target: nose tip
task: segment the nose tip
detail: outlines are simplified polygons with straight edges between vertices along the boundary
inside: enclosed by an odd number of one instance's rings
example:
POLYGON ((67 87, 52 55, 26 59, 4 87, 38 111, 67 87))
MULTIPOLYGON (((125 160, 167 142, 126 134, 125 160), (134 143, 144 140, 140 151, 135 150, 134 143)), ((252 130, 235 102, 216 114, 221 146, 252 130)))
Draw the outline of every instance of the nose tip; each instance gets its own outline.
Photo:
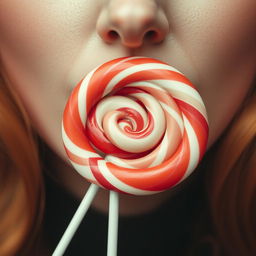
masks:
POLYGON ((112 0, 101 12, 98 19, 96 29, 101 38, 107 43, 114 43, 118 40, 120 40, 123 46, 131 48, 137 48, 142 46, 145 41, 147 41, 153 44, 162 42, 165 38, 169 31, 169 24, 167 18, 164 13, 163 9, 152 0, 112 0))

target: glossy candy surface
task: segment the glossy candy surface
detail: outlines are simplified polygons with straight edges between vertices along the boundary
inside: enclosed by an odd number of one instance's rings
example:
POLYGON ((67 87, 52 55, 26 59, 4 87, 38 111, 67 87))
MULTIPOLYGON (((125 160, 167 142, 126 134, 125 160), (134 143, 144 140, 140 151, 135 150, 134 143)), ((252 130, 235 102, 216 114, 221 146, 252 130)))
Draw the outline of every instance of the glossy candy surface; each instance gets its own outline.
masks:
POLYGON ((206 148, 208 133, 208 125, 205 107, 199 93, 187 78, 176 69, 165 63, 155 59, 143 57, 125 57, 110 61, 98 67, 89 73, 74 89, 68 101, 64 111, 62 127, 63 142, 68 156, 74 168, 89 181, 107 189, 135 195, 144 195, 156 193, 170 188, 179 183, 191 174, 202 158, 206 148))

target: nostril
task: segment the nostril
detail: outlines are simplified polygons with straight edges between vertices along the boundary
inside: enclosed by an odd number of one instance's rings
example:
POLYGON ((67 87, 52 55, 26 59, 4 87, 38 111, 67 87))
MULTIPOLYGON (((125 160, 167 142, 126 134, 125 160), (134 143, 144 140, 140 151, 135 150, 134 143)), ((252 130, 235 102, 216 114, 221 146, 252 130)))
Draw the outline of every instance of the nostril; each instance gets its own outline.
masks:
POLYGON ((147 32, 146 31, 145 38, 147 40, 155 39, 157 37, 157 33, 155 31, 151 30, 147 32))
POLYGON ((108 36, 110 40, 114 40, 115 39, 119 37, 117 36, 119 36, 117 32, 113 30, 112 30, 108 32, 108 36))
POLYGON ((156 44, 160 43, 165 40, 165 35, 162 31, 158 30, 150 30, 146 32, 144 36, 144 39, 156 44))

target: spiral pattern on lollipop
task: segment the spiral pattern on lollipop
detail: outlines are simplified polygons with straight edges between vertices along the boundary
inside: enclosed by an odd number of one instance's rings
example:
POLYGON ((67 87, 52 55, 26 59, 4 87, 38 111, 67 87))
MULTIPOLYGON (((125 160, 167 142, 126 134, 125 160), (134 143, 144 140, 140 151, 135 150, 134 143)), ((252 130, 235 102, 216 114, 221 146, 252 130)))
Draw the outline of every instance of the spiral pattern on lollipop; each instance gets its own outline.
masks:
POLYGON ((98 67, 89 73, 74 89, 68 101, 64 111, 62 126, 62 135, 66 152, 74 168, 89 181, 107 189, 134 195, 144 195, 156 193, 170 188, 179 183, 191 174, 202 158, 206 148, 208 133, 208 122, 205 107, 199 93, 187 78, 179 71, 167 64, 155 59, 143 57, 125 57, 110 61, 98 67))

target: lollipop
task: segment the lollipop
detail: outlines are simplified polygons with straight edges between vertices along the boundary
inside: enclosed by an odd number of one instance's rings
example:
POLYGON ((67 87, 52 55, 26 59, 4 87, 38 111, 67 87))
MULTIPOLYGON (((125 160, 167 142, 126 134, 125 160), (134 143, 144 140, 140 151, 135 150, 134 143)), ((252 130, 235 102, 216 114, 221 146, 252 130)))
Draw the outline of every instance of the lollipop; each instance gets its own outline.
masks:
POLYGON ((201 159, 205 151, 208 133, 208 126, 205 107, 200 96, 195 88, 188 79, 177 70, 167 64, 155 59, 142 57, 126 57, 110 61, 93 70, 77 85, 67 103, 63 118, 63 140, 68 157, 76 170, 89 181, 107 189, 135 195, 144 195, 156 193, 170 188, 179 183, 191 174, 201 159))
POLYGON ((92 183, 57 247, 52 255, 59 256, 63 254, 85 214, 97 192, 99 186, 110 190, 108 243, 107 256, 116 256, 117 252, 118 208, 118 192, 135 195, 147 195, 160 192, 175 186, 190 175, 202 158, 206 148, 208 133, 208 125, 206 111, 200 95, 188 79, 177 70, 165 63, 155 59, 142 57, 126 57, 110 61, 98 67, 89 73, 74 89, 66 105, 63 116, 62 131, 64 146, 70 161, 74 168, 84 177, 92 183))

